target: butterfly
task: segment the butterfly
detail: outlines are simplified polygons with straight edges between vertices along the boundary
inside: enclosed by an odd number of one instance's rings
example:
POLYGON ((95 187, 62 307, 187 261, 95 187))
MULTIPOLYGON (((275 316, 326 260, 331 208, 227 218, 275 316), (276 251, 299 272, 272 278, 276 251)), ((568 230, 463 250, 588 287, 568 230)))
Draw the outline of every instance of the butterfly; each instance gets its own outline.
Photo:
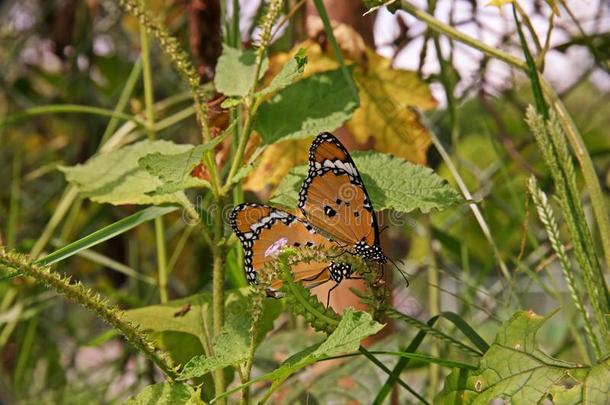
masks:
POLYGON ((306 220, 321 233, 339 243, 346 251, 359 256, 367 261, 385 264, 388 260, 381 248, 379 228, 375 212, 365 186, 353 160, 344 146, 337 138, 328 132, 317 135, 311 146, 309 156, 309 171, 300 191, 298 206, 306 220))
MULTIPOLYGON (((244 249, 245 270, 248 281, 253 284, 257 283, 257 274, 286 246, 320 246, 327 249, 339 247, 368 261, 384 264, 388 261, 381 249, 377 219, 362 179, 352 159, 344 146, 332 134, 324 132, 318 135, 312 143, 309 156, 309 172, 300 191, 298 206, 304 218, 300 218, 276 208, 255 204, 242 204, 234 207, 229 221, 244 249)), ((304 283, 306 287, 312 288, 333 279, 336 284, 329 290, 329 294, 343 279, 353 278, 351 265, 330 259, 326 261, 296 264, 292 269, 295 280, 304 283)), ((277 290, 281 287, 281 280, 272 280, 269 295, 278 296, 277 290)))
MULTIPOLYGON (((302 246, 307 247, 320 246, 328 249, 338 246, 327 238, 317 233, 313 226, 291 214, 280 209, 258 204, 240 204, 233 209, 230 218, 231 225, 242 245, 244 252, 245 271, 248 282, 256 285, 258 281, 258 272, 262 271, 265 265, 275 259, 281 249, 287 246, 298 247, 302 246)), ((312 288, 331 280, 335 281, 337 286, 344 278, 350 278, 352 273, 351 266, 346 263, 335 263, 331 261, 299 263, 291 268, 295 281, 302 282, 307 288, 312 288)), ((276 298, 280 296, 279 290, 282 284, 281 280, 276 279, 271 281, 270 289, 266 291, 268 295, 276 298)))

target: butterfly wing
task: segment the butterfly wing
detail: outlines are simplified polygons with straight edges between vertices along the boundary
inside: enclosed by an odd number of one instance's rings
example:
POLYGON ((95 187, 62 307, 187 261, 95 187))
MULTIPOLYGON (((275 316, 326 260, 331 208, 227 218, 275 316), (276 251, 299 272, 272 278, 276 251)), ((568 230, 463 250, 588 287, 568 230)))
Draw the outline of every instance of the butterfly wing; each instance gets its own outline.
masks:
MULTIPOLYGON (((252 284, 257 283, 257 274, 264 270, 264 265, 275 259, 280 250, 286 246, 324 246, 328 248, 332 247, 332 242, 315 232, 312 226, 300 220, 290 213, 272 207, 255 204, 240 204, 233 209, 230 219, 231 225, 242 245, 244 252, 245 270, 248 281, 252 284)), ((303 282, 307 287, 314 287, 330 279, 330 262, 311 262, 309 263, 297 263, 292 269, 295 280, 303 282)), ((272 290, 278 290, 281 286, 281 280, 272 280, 271 285, 272 290)))
POLYGON ((346 245, 350 248, 360 242, 364 242, 369 246, 379 247, 379 233, 377 220, 364 184, 358 171, 351 157, 339 140, 329 133, 320 133, 313 142, 310 151, 308 176, 303 184, 299 196, 299 208, 309 223, 334 240, 346 245))

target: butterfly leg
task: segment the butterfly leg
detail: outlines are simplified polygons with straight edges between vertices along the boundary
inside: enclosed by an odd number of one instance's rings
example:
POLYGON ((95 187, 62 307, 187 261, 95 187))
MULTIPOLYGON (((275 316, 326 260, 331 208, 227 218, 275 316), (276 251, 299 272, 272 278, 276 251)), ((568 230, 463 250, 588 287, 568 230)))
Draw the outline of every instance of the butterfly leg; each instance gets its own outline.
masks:
POLYGON ((330 296, 333 290, 337 288, 338 287, 340 283, 338 282, 328 291, 326 307, 328 308, 329 306, 330 300, 330 296))

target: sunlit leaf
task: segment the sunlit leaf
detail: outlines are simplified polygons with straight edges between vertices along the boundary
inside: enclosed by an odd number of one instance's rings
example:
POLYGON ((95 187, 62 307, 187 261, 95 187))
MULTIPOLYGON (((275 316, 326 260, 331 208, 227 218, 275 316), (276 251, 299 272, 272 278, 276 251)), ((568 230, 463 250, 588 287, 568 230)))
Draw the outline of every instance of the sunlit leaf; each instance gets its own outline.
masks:
POLYGON ((270 84, 265 88, 257 93, 260 97, 280 90, 290 85, 303 73, 306 63, 307 63, 306 50, 301 47, 296 53, 293 58, 289 59, 284 65, 277 75, 275 75, 270 84))
POLYGON ((95 156, 83 164, 69 167, 60 167, 61 171, 66 175, 66 179, 75 186, 83 196, 100 203, 110 203, 115 205, 128 204, 153 204, 174 203, 178 201, 173 193, 158 194, 154 192, 165 184, 157 177, 152 175, 138 165, 139 159, 151 153, 177 154, 186 152, 192 149, 192 145, 180 145, 172 142, 160 140, 146 140, 95 156))
POLYGON ((183 383, 179 383, 161 382, 147 387, 135 396, 126 401, 124 405, 198 405, 204 403, 199 398, 198 393, 190 385, 183 383))
POLYGON ((190 146, 190 149, 180 153, 175 153, 159 152, 148 154, 138 160, 139 167, 145 170, 152 175, 159 178, 164 184, 154 190, 153 194, 158 194, 171 193, 184 190, 188 188, 209 187, 209 182, 193 175, 193 170, 201 163, 204 152, 211 150, 219 144, 228 135, 229 131, 225 131, 222 135, 213 139, 213 141, 195 146, 190 146))
MULTIPOLYGON (((430 169, 420 165, 416 165, 391 155, 373 152, 353 152, 352 157, 362 177, 375 209, 379 211, 386 209, 391 209, 402 212, 408 212, 418 209, 425 213, 433 209, 441 210, 462 200, 460 195, 444 180, 430 169)), ((276 195, 271 201, 275 203, 289 207, 295 207, 297 203, 299 190, 307 173, 307 167, 303 166, 294 169, 284 179, 276 191, 276 195)))
MULTIPOLYGON (((250 50, 239 50, 223 44, 223 51, 218 61, 216 68, 216 74, 214 78, 214 83, 217 90, 227 96, 233 96, 242 97, 248 94, 255 82, 254 80, 256 73, 256 55, 254 51, 250 50)), ((262 66, 260 74, 264 73, 268 64, 267 60, 265 59, 262 66)))
POLYGON ((254 128, 261 136, 264 144, 271 144, 281 140, 301 138, 317 135, 320 131, 331 131, 339 127, 352 116, 357 104, 353 97, 341 71, 337 69, 332 71, 316 74, 287 87, 279 92, 270 100, 261 105, 257 114, 254 128))
POLYGON ((359 89, 361 105, 347 125, 350 131, 358 142, 364 144, 371 144, 373 149, 407 159, 412 162, 422 164, 426 163, 426 153, 431 141, 430 137, 426 129, 419 121, 416 114, 410 107, 416 107, 422 110, 434 108, 436 103, 426 83, 419 79, 415 72, 392 68, 390 60, 378 55, 374 50, 366 49, 367 64, 354 70, 354 76, 359 89))
POLYGON ((444 388, 435 399, 435 403, 442 404, 448 403, 477 404, 487 404, 494 399, 502 399, 511 403, 542 403, 548 394, 552 395, 555 403, 585 403, 589 404, 604 403, 607 399, 610 392, 610 360, 607 359, 594 367, 587 367, 558 360, 547 355, 537 347, 536 333, 548 318, 536 314, 530 311, 522 311, 517 313, 505 324, 499 330, 494 343, 481 359, 478 370, 455 369, 446 379, 444 388))

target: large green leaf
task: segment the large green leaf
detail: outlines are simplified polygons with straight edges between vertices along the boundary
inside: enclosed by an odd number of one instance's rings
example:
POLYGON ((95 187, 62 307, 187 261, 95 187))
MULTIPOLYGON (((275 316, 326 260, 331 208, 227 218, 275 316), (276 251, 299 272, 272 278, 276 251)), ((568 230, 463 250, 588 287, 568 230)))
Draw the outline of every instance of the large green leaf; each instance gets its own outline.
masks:
POLYGON ((116 205, 127 204, 152 204, 175 203, 179 201, 173 193, 156 193, 157 189, 165 183, 137 165, 140 158, 152 153, 177 154, 187 152, 194 147, 188 144, 180 145, 172 142, 160 140, 145 140, 113 151, 94 156, 85 163, 70 167, 60 167, 69 182, 76 186, 82 195, 96 202, 109 203, 116 205))
POLYGON ((183 383, 177 383, 161 382, 147 387, 135 396, 126 401, 124 405, 198 405, 204 403, 199 398, 197 392, 190 385, 183 383))
POLYGON ((305 79, 301 80, 277 93, 272 99, 261 105, 258 111, 254 125, 254 129, 261 134, 264 144, 271 144, 280 140, 302 138, 315 135, 322 131, 331 131, 339 127, 352 116, 358 105, 340 69, 337 69, 313 75, 305 79))
MULTIPOLYGON (((214 81, 215 86, 218 91, 228 96, 242 97, 248 94, 252 87, 256 73, 256 55, 254 51, 250 50, 239 50, 223 44, 223 52, 217 63, 214 81)), ((269 62, 265 59, 260 72, 261 76, 266 70, 269 62)))
POLYGON ((586 367, 558 360, 547 355, 537 348, 535 336, 538 330, 548 318, 540 316, 530 311, 522 311, 517 313, 504 325, 500 329, 493 344, 481 359, 479 368, 475 370, 455 369, 446 379, 444 388, 435 399, 436 404, 486 404, 497 398, 516 404, 540 403, 549 395, 553 396, 554 403, 583 403, 590 404, 607 403, 610 386, 610 359, 592 367, 586 367))
MULTIPOLYGON (((428 212, 432 209, 442 210, 460 201, 461 198, 457 191, 450 187, 445 180, 426 167, 414 164, 388 154, 373 152, 355 152, 352 156, 357 167, 362 177, 375 209, 379 210, 390 209, 401 212, 408 212, 418 209, 424 212, 428 212)), ((275 203, 290 207, 296 206, 298 198, 298 193, 307 173, 307 166, 294 168, 285 178, 280 185, 271 201, 275 203)))

